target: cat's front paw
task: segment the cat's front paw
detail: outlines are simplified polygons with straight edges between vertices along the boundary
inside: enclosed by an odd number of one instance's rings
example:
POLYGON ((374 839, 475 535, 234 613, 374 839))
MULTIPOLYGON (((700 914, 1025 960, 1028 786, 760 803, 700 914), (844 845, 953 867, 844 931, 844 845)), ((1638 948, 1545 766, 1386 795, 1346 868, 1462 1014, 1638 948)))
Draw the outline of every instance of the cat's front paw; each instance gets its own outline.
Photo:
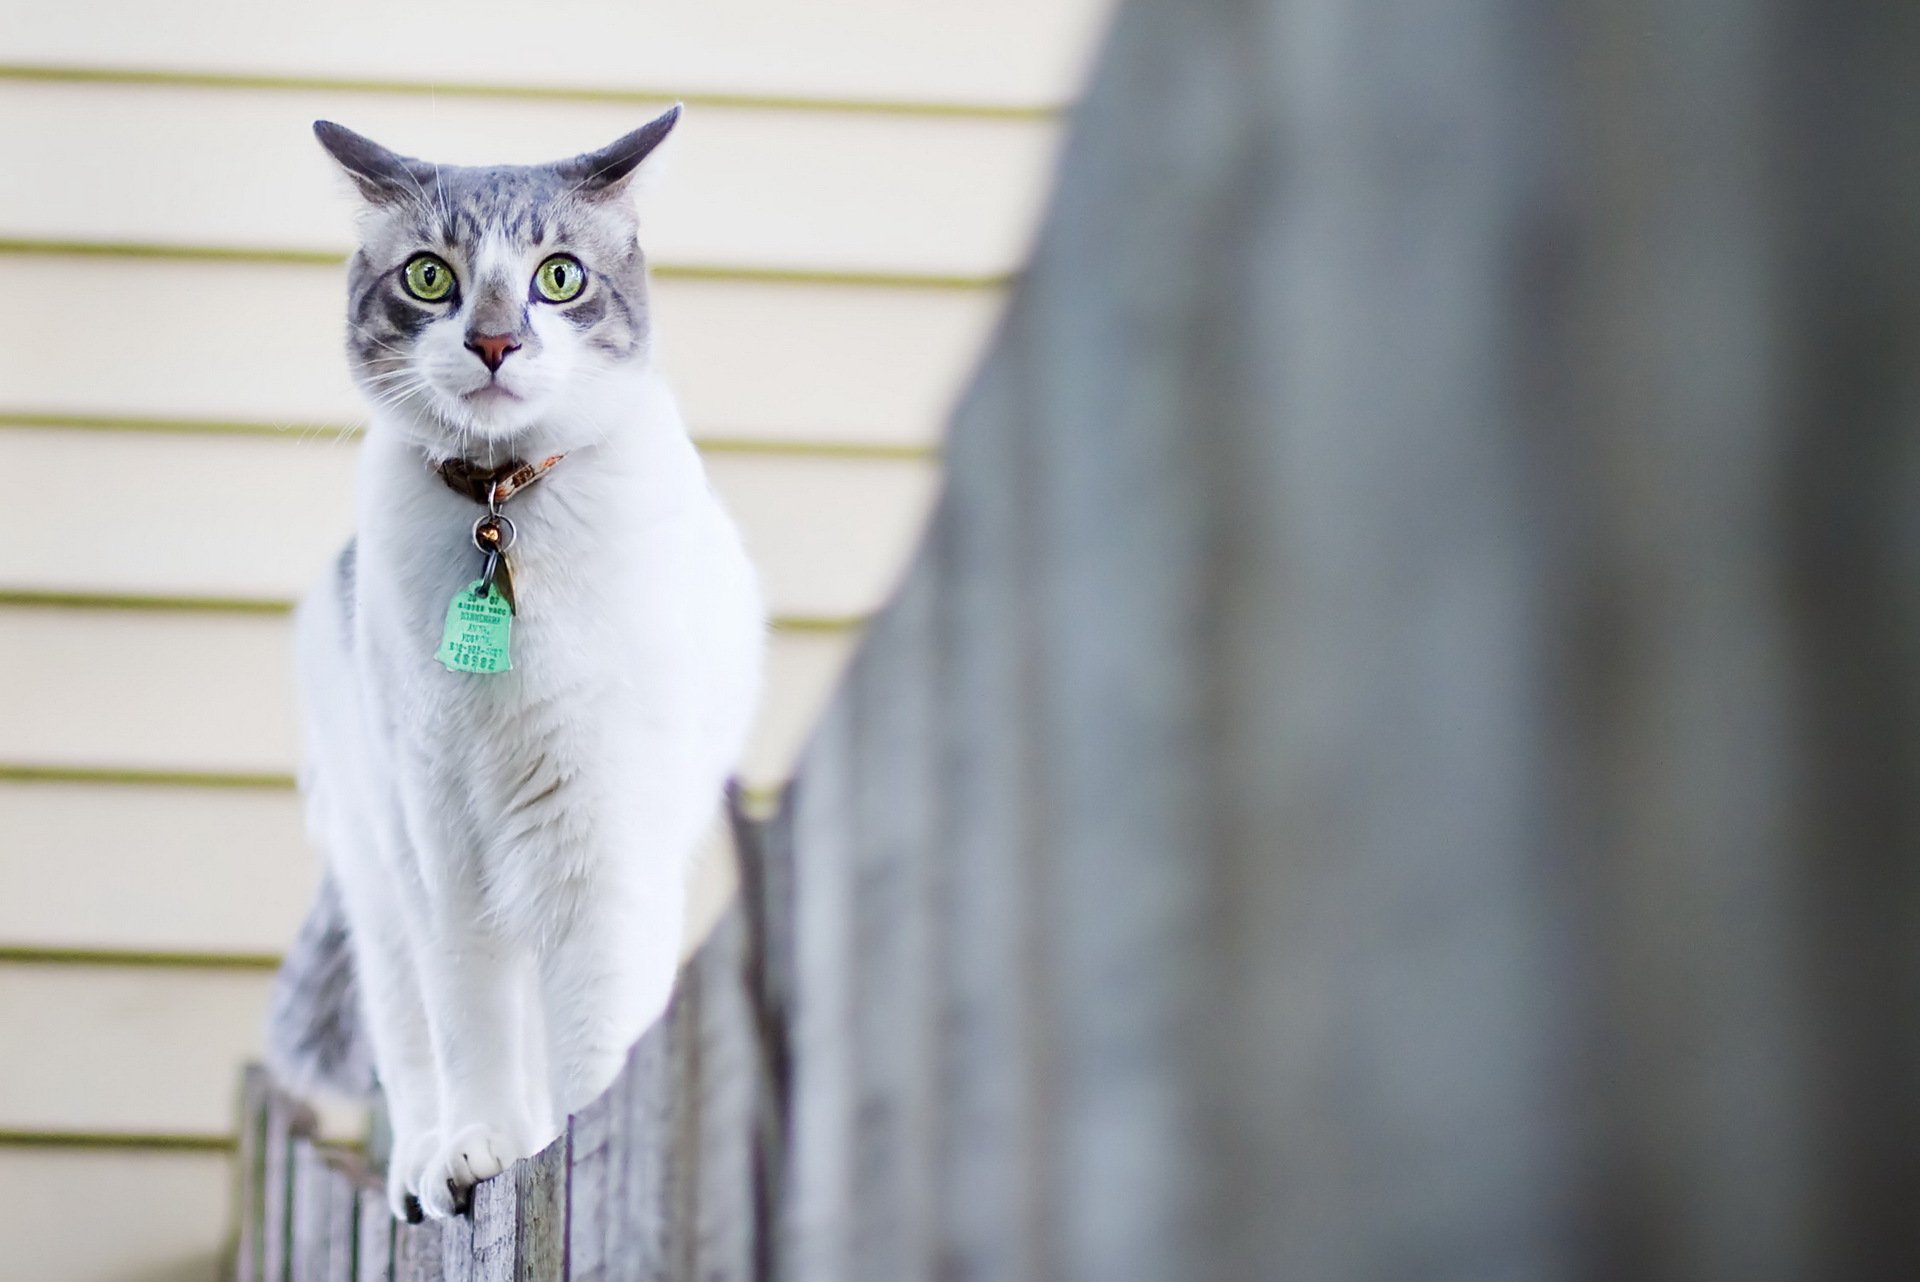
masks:
POLYGON ((419 1204, 428 1218, 443 1219, 463 1213, 471 1207, 472 1186, 501 1172, 526 1153, 503 1132, 482 1124, 474 1124, 456 1130, 426 1163, 418 1184, 419 1204))

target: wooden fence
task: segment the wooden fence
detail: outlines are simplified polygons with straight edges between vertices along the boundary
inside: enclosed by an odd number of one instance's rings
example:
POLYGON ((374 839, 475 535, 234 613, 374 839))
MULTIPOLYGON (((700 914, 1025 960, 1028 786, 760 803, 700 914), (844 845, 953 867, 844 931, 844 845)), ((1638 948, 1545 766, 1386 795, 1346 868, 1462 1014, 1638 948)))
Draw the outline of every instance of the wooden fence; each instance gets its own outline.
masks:
POLYGON ((393 1232, 255 1084, 246 1276, 789 1280, 1700 1279, 1920 1278, 1920 314, 1920 10, 1909 0, 1508 0, 1464 6, 1346 0, 1133 0, 1123 6, 1074 129, 1034 262, 950 434, 946 492, 915 562, 817 730, 782 813, 749 841, 746 893, 617 1087, 551 1152, 483 1188, 473 1222, 393 1232))
POLYGON ((443 1223, 397 1224, 386 1206, 383 1181, 354 1153, 315 1141, 312 1114, 275 1088, 261 1068, 250 1069, 245 1079, 236 1277, 242 1282, 551 1282, 563 1279, 748 1279, 763 1277, 765 1201, 759 1192, 763 1159, 779 1129, 762 1064, 750 957, 739 911, 721 925, 688 969, 667 1019, 641 1042, 615 1085, 543 1152, 476 1188, 471 1216, 443 1223))

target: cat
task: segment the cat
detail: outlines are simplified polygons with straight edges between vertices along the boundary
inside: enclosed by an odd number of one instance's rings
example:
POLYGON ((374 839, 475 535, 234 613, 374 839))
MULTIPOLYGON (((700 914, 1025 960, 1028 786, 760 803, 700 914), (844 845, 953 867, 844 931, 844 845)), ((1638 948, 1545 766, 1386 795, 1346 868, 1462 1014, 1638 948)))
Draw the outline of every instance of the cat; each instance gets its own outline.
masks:
POLYGON ((285 968, 269 1026, 270 1059, 293 1082, 384 1091, 392 1130, 387 1197, 396 1216, 444 1218, 463 1210, 473 1185, 542 1147, 616 1076, 631 1045, 667 1005, 680 951, 686 875, 747 736, 761 681, 767 623, 755 573, 652 360, 652 323, 632 180, 681 117, 679 106, 600 150, 543 166, 451 167, 403 157, 335 123, 316 122, 315 135, 359 193, 358 247, 348 267, 347 357, 371 410, 360 461, 355 538, 296 611, 296 663, 304 726, 303 786, 309 831, 328 859, 320 900, 285 968))

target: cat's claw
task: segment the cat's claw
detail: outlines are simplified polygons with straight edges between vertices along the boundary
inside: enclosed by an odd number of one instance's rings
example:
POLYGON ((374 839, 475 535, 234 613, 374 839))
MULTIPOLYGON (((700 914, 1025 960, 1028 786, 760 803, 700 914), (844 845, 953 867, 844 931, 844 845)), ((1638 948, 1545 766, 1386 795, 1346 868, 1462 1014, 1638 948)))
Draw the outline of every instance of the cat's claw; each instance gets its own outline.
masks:
POLYGON ((428 1218, 445 1220, 469 1210, 474 1185, 503 1171, 522 1155, 506 1135, 481 1123, 459 1129, 427 1163, 420 1178, 419 1203, 428 1218))
POLYGON ((423 1170, 439 1148, 437 1136, 431 1132, 411 1136, 396 1136, 389 1160, 386 1192, 389 1208, 396 1219, 411 1224, 422 1223, 424 1212, 417 1195, 423 1170))

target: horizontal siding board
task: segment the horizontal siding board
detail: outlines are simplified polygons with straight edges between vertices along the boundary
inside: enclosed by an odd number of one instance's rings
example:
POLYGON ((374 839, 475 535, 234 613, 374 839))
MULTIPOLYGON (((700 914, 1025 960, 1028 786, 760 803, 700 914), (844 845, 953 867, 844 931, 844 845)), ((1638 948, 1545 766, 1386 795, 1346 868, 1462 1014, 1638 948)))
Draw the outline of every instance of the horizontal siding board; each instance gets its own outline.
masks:
POLYGON ((116 765, 182 769, 291 771, 295 762, 290 621, 282 617, 177 615, 148 612, 124 619, 115 612, 16 608, 0 611, 0 699, 14 714, 0 722, 0 759, 62 765, 116 765))
MULTIPOLYGON (((0 760, 56 766, 223 771, 292 771, 296 763, 290 621, 286 617, 15 607, 0 609, 0 704, 10 711, 0 722, 0 760)), ((741 773, 756 787, 783 779, 809 723, 829 693, 854 639, 849 633, 778 633, 770 646, 768 690, 741 773)))
POLYGON ((245 1061, 259 1056, 263 1008, 270 979, 265 973, 0 965, 0 1028, 7 1029, 7 1053, 0 1057, 0 1130, 65 1131, 225 1135, 235 1130, 236 1116, 232 1085, 245 1061))
MULTIPOLYGON (((0 312, 0 416, 37 412, 62 415, 229 421, 298 427, 364 422, 364 402, 350 383, 343 354, 344 268, 336 265, 0 252, 0 296, 35 300, 33 306, 0 312)), ((697 437, 897 446, 929 445, 1000 308, 996 290, 895 290, 874 286, 660 278, 652 295, 658 358, 697 437)))
POLYGON ((726 5, 635 6, 602 1, 567 5, 565 25, 529 28, 525 6, 493 1, 419 0, 399 8, 352 2, 272 10, 234 2, 186 5, 162 24, 134 0, 88 4, 85 21, 60 6, 15 5, 7 15, 8 64, 419 82, 428 67, 434 81, 619 92, 635 91, 1045 108, 1060 105, 1077 85, 1086 48, 1107 7, 1103 0, 1053 0, 1041 5, 995 0, 935 10, 883 0, 844 0, 798 7, 775 0, 734 0, 726 5))
MULTIPOLYGON (((271 959, 288 945, 308 909, 319 860, 304 843, 300 801, 290 789, 236 789, 78 782, 0 780, 0 883, 10 890, 0 901, 0 960, 33 958, 52 965, 188 965, 189 969, 232 969, 242 959, 271 959)), ((733 895, 735 876, 728 835, 717 821, 689 883, 687 950, 701 940, 733 895)))
MULTIPOLYGON (((0 588, 293 600, 322 575, 353 530, 358 444, 336 438, 314 439, 83 432, 56 428, 0 427, 0 453, 35 460, 35 485, 20 490, 15 517, 21 533, 0 556, 0 588)), ((931 502, 937 468, 923 460, 721 454, 706 459, 715 488, 739 522, 776 614, 838 618, 864 614, 877 605, 896 576, 931 502)))
POLYGON ((231 1227, 232 1158, 222 1154, 0 1149, 0 1245, 6 1276, 36 1282, 100 1282, 104 1279, 138 1279, 142 1282, 201 1282, 222 1275, 231 1227))
MULTIPOLYGON (((452 104, 417 96, 10 81, 0 77, 0 116, 37 122, 35 129, 0 132, 0 172, 63 174, 59 183, 14 183, 0 189, 0 236, 345 251, 351 247, 354 201, 345 182, 309 134, 314 118, 334 118, 406 153, 449 164, 530 163, 570 156, 620 137, 666 105, 464 99, 452 104), (71 156, 113 155, 112 166, 72 165, 71 156), (121 198, 129 188, 144 193, 137 203, 121 198)), ((663 173, 643 193, 644 243, 653 261, 707 266, 999 277, 1020 262, 1056 131, 1041 121, 817 115, 696 105, 661 155, 663 173)))
POLYGON ((299 799, 288 791, 0 782, 0 882, 10 892, 0 898, 0 946, 240 954, 277 952, 290 940, 304 913, 317 873, 317 861, 305 845, 299 799))

